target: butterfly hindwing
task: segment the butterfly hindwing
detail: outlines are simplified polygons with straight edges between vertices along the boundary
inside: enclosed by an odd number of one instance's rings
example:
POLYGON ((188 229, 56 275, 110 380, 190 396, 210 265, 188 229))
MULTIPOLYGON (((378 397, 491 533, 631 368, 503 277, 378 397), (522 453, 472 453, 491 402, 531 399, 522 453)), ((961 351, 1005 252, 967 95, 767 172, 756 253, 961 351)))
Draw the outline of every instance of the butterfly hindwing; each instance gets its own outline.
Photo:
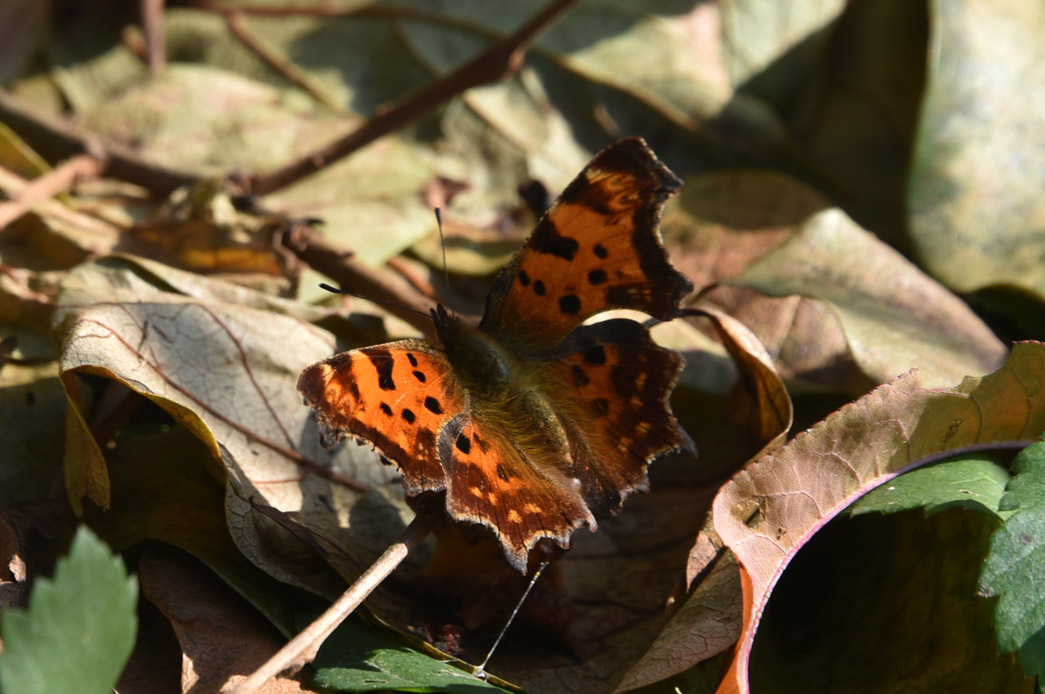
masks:
POLYGON ((489 296, 481 328, 523 351, 553 346, 591 315, 612 308, 636 309, 663 320, 676 316, 679 302, 692 288, 690 281, 671 267, 657 229, 664 201, 682 184, 653 154, 640 138, 627 138, 606 148, 577 176, 539 222, 526 244, 501 272, 489 296))
POLYGON ((542 382, 547 384, 548 400, 558 411, 569 441, 576 477, 580 479, 587 504, 597 511, 616 511, 627 492, 646 489, 648 463, 659 455, 674 451, 695 453, 693 443, 672 414, 668 400, 684 364, 679 354, 654 344, 646 327, 629 319, 612 319, 581 328, 571 334, 560 348, 566 352, 558 358, 540 363, 542 382))
POLYGON ((497 421, 486 421, 478 411, 475 415, 463 413, 445 429, 440 443, 447 476, 446 511, 451 518, 484 525, 495 531, 510 565, 525 573, 530 549, 542 538, 548 538, 566 548, 572 531, 586 523, 595 529, 595 520, 576 486, 554 466, 542 465, 530 456, 547 456, 547 450, 512 439, 497 421))

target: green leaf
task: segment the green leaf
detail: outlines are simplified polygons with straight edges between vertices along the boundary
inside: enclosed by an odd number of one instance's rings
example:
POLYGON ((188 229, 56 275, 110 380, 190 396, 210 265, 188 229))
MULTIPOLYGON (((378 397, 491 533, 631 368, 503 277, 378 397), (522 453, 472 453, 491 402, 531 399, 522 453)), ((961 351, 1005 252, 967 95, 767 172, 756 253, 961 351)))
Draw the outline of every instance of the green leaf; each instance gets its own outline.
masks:
POLYGON ((411 649, 371 628, 367 629, 355 621, 349 620, 335 631, 320 650, 313 664, 317 672, 314 683, 338 691, 377 691, 392 690, 418 692, 447 692, 451 694, 475 694, 480 691, 499 692, 505 691, 460 669, 420 652, 411 649))
POLYGON ((984 595, 1001 597, 995 609, 996 640, 1000 651, 1009 653, 1019 649, 1023 668, 1029 674, 1041 676, 1045 673, 1045 443, 1038 443, 1022 451, 1013 462, 1014 475, 1001 502, 1000 510, 1013 512, 992 538, 989 553, 980 577, 980 590, 984 595))
POLYGON ((0 689, 7 694, 33 694, 41 692, 77 692, 81 694, 110 694, 134 646, 136 627, 137 581, 128 576, 122 561, 86 527, 81 527, 76 534, 68 556, 58 562, 53 579, 38 579, 29 600, 28 610, 11 609, 4 613, 0 629, 5 649, 0 659, 0 689))
POLYGON ((929 467, 910 471, 871 491, 854 504, 851 512, 853 516, 871 512, 890 513, 924 507, 927 516, 954 507, 958 507, 981 511, 1000 518, 1005 518, 998 511, 1000 502, 1010 477, 1006 469, 990 459, 968 456, 929 467))

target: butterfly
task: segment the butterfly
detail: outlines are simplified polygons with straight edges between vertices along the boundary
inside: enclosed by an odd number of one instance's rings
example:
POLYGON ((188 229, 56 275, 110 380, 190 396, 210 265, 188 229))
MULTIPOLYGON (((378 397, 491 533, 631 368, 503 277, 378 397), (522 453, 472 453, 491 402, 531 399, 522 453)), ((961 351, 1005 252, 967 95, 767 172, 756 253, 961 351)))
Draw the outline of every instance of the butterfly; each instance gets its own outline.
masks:
POLYGON ((657 229, 665 200, 680 188, 682 182, 658 160, 641 138, 624 138, 596 155, 539 221, 531 236, 497 276, 478 327, 460 320, 439 305, 431 311, 440 345, 409 339, 344 352, 304 369, 297 386, 319 425, 322 445, 330 448, 346 436, 368 442, 401 472, 404 489, 411 498, 429 492, 444 494, 446 515, 456 521, 484 526, 494 533, 510 566, 525 574, 531 550, 543 539, 568 549, 571 533, 582 525, 596 530, 595 513, 617 512, 626 494, 648 488, 647 466, 654 458, 672 451, 695 453, 694 445, 674 416, 667 401, 684 364, 680 355, 656 344, 643 324, 622 317, 585 325, 587 318, 613 308, 636 309, 663 321, 674 317, 693 284, 671 266, 657 229))

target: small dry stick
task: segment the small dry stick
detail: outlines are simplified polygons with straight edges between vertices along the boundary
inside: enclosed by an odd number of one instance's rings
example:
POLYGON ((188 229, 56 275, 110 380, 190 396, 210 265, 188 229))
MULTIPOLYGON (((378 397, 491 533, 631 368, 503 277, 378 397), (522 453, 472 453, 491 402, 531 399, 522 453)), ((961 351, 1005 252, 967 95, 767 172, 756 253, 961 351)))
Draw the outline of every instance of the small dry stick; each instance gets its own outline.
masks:
POLYGON ((249 183, 250 192, 262 196, 284 188, 318 171, 386 134, 416 120, 439 105, 470 88, 498 80, 513 74, 521 67, 526 50, 540 32, 545 30, 580 0, 554 0, 549 5, 513 34, 443 78, 438 80, 414 95, 380 112, 348 135, 273 172, 253 176, 249 183))
POLYGON ((146 45, 147 62, 150 70, 154 76, 162 73, 166 67, 166 47, 164 29, 164 10, 165 0, 140 0, 139 8, 146 45))
POLYGON ((231 33, 245 46, 276 71, 289 81, 304 90, 334 113, 344 113, 345 108, 337 102, 318 85, 304 72, 280 57, 277 52, 269 47, 253 34, 249 30, 244 24, 241 12, 233 9, 223 11, 226 23, 231 33))
POLYGON ((351 586, 318 618, 290 641, 235 689, 232 694, 255 694, 271 679, 286 669, 311 662, 325 640, 344 620, 406 557, 431 531, 432 523, 426 514, 422 513, 416 516, 397 541, 386 550, 364 574, 351 586))
POLYGON ((336 282, 344 289, 353 294, 365 296, 391 305, 389 311, 427 335, 434 336, 434 327, 428 312, 432 305, 431 299, 416 290, 406 282, 384 271, 372 268, 352 256, 349 250, 335 246, 323 238, 321 234, 300 223, 283 235, 282 244, 300 260, 336 282))
POLYGON ((104 162, 97 158, 83 153, 68 160, 53 170, 30 181, 7 202, 0 203, 0 229, 31 210, 34 206, 58 194, 69 190, 76 181, 97 178, 105 167, 104 162))

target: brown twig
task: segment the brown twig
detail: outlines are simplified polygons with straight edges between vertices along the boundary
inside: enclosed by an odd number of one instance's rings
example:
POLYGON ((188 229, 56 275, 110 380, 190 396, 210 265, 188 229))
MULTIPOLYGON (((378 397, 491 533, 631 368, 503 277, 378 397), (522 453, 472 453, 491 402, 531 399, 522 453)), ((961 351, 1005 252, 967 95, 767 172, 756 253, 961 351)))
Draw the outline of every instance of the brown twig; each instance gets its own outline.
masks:
POLYGON ((82 154, 69 159, 51 171, 30 181, 9 201, 0 203, 0 230, 29 211, 37 204, 50 199, 59 193, 69 190, 75 181, 98 177, 105 167, 103 161, 93 156, 82 154))
POLYGON ((434 301, 438 300, 438 294, 430 281, 398 255, 388 259, 387 264, 388 268, 395 272, 407 282, 414 289, 418 292, 434 301))
POLYGON ((345 110, 343 106, 335 102, 323 89, 318 86, 304 73, 285 61, 274 51, 267 46, 248 30, 243 21, 243 13, 237 10, 227 10, 223 12, 228 27, 231 33, 250 50, 286 79, 308 93, 315 99, 335 113, 343 113, 345 110))
POLYGON ((193 183, 197 180, 195 176, 145 162, 128 149, 112 143, 106 144, 104 148, 92 137, 83 133, 69 123, 55 120, 28 110, 7 94, 0 92, 0 120, 26 140, 35 151, 51 161, 59 161, 86 152, 97 153, 108 161, 102 175, 137 184, 156 194, 165 195, 181 186, 193 183))
POLYGON ((283 239, 284 246, 290 250, 301 260, 317 271, 337 282, 345 291, 384 303, 390 311, 431 338, 434 328, 429 312, 433 302, 406 282, 393 280, 394 275, 371 268, 352 256, 350 251, 337 247, 323 239, 321 235, 304 225, 296 225, 283 239))
POLYGON ((387 549, 363 575, 351 586, 318 618, 290 641, 235 689, 232 694, 255 694, 271 679, 286 669, 311 662, 326 639, 344 620, 406 557, 432 530, 430 518, 423 513, 416 516, 397 541, 387 549))
POLYGON ((517 31, 445 77, 438 80, 411 97, 382 110, 348 135, 273 172, 253 176, 250 180, 250 192, 262 196, 284 188, 316 172, 379 138, 417 119, 454 96, 470 88, 505 78, 513 74, 521 67, 525 51, 540 32, 546 29, 580 0, 554 0, 548 6, 517 31))
POLYGON ((164 8, 165 0, 140 0, 139 8, 146 47, 147 62, 152 75, 160 75, 166 68, 166 50, 164 26, 164 8))

